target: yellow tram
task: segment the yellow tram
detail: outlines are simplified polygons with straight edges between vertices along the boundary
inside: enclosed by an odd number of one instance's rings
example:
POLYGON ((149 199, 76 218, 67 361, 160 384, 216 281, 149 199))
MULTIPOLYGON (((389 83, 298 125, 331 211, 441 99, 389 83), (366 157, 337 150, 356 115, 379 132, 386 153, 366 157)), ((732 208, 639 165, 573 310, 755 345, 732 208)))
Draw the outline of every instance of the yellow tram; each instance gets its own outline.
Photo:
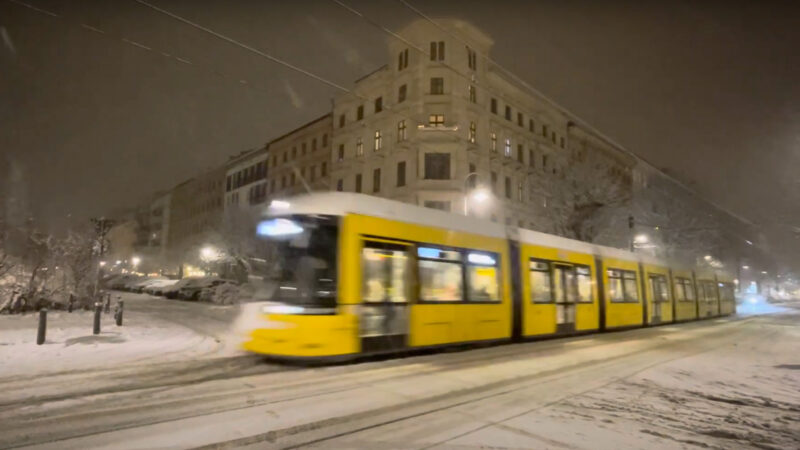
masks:
POLYGON ((496 342, 624 329, 735 313, 731 278, 725 274, 702 273, 624 251, 365 195, 331 192, 296 197, 289 202, 274 202, 256 229, 271 267, 266 276, 276 283, 272 300, 258 305, 258 319, 243 345, 249 351, 284 358, 317 359, 338 358, 469 343, 496 342), (703 290, 702 302, 695 293, 695 273, 703 290))

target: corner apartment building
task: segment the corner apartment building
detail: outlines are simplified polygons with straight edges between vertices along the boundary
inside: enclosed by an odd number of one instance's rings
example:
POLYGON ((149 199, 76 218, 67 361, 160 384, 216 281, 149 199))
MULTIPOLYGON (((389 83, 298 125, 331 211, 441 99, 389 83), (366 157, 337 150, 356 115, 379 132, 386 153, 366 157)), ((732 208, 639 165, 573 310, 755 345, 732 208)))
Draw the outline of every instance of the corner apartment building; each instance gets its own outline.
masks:
POLYGON ((231 158, 226 165, 224 208, 226 212, 263 204, 267 198, 268 154, 268 146, 246 151, 231 158))
MULTIPOLYGON (((489 54, 493 43, 490 37, 468 23, 457 20, 439 20, 445 31, 425 20, 418 20, 398 32, 414 47, 393 39, 388 46, 389 64, 357 81, 352 94, 341 94, 334 99, 332 182, 336 190, 361 192, 443 210, 464 213, 465 203, 469 213, 501 222, 552 232, 558 228, 556 214, 549 211, 555 201, 568 201, 557 195, 555 186, 562 183, 571 152, 585 146, 586 139, 580 138, 572 145, 570 135, 577 128, 571 119, 553 104, 532 94, 480 56, 489 54), (479 185, 491 190, 494 198, 485 204, 472 204, 466 194, 479 185)), ((624 176, 629 176, 629 168, 622 166, 617 171, 624 176)))

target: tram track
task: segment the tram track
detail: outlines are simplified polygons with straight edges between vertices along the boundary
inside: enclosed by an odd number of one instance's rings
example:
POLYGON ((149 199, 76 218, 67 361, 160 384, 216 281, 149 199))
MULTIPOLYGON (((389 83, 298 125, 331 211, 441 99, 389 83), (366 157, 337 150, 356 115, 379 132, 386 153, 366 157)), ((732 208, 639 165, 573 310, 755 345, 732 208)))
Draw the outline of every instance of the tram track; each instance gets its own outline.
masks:
MULTIPOLYGON (((454 377, 464 372, 474 371, 494 363, 500 364, 524 358, 544 360, 577 351, 598 351, 627 343, 653 347, 643 353, 663 350, 680 344, 669 341, 693 330, 718 336, 738 322, 729 322, 720 327, 701 324, 679 325, 677 331, 658 328, 555 341, 487 348, 466 352, 429 355, 393 360, 314 369, 286 366, 268 373, 200 379, 188 385, 184 382, 156 383, 134 389, 84 396, 81 404, 50 408, 47 404, 60 401, 40 398, 37 404, 16 403, 4 417, 12 419, 8 425, 13 428, 14 422, 33 423, 49 432, 18 440, 14 446, 88 437, 98 433, 118 432, 167 422, 206 417, 256 408, 273 408, 278 410, 286 405, 310 399, 351 394, 355 396, 366 386, 374 387, 395 384, 409 377, 424 377, 444 373, 454 377), (291 377, 284 377, 286 371, 291 371, 291 377)), ((367 411, 368 418, 345 416, 316 424, 321 429, 373 418, 381 411, 367 411)), ((273 441, 280 436, 296 436, 311 425, 300 425, 299 428, 283 428, 260 436, 267 441, 273 441)), ((415 408, 447 399, 417 399, 409 396, 400 408, 415 408)), ((567 370, 578 370, 567 365, 553 368, 552 376, 567 370)), ((502 387, 481 384, 473 387, 478 391, 502 387)), ((224 446, 248 445, 248 441, 224 442, 224 446)), ((590 367, 603 362, 595 360, 583 363, 590 367)), ((532 380, 546 376, 547 372, 533 374, 532 380)), ((505 383, 519 383, 521 380, 506 380, 505 383)), ((472 394, 461 392, 456 397, 472 394)), ((0 441, 0 446, 12 443, 0 441)), ((625 360, 627 353, 618 358, 625 360)))

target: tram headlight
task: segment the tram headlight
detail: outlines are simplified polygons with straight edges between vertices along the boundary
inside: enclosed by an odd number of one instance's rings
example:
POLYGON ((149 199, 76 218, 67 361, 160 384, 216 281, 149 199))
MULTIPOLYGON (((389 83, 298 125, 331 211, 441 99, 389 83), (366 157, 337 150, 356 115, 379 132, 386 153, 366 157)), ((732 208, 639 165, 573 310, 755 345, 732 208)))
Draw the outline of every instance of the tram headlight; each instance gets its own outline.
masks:
POLYGON ((278 314, 285 315, 302 314, 306 309, 300 306, 288 305, 266 305, 262 307, 262 314, 278 314))

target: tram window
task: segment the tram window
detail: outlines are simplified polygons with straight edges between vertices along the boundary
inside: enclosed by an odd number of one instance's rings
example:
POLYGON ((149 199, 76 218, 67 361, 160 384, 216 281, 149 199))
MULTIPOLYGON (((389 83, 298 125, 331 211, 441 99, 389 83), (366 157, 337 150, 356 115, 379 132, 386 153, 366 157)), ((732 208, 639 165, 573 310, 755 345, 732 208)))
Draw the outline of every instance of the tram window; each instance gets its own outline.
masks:
POLYGON ((607 273, 609 281, 609 296, 611 302, 638 302, 638 295, 636 283, 636 273, 632 271, 621 270, 617 269, 608 269, 607 273))
POLYGON ((432 302, 444 302, 461 301, 463 297, 463 266, 461 260, 461 253, 457 251, 426 247, 419 247, 417 251, 420 282, 420 300, 432 302))
POLYGON ((485 302, 492 302, 499 301, 498 262, 497 254, 494 253, 474 252, 467 253, 468 301, 485 302))
POLYGON ((549 262, 531 260, 529 266, 530 271, 531 297, 531 301, 535 303, 549 303, 553 301, 552 295, 551 274, 549 262))
POLYGON ((363 282, 362 298, 364 302, 389 302, 402 303, 407 302, 407 251, 401 246, 378 243, 367 243, 362 252, 363 282))
POLYGON ((577 298, 577 302, 592 303, 593 300, 592 289, 591 269, 587 266, 576 266, 577 298))
POLYGON ((675 280, 675 294, 676 300, 681 301, 694 301, 695 297, 693 288, 690 280, 686 278, 677 277, 675 280))
POLYGON ((705 300, 708 302, 713 302, 717 300, 717 295, 715 287, 715 282, 711 281, 703 281, 704 288, 705 294, 705 300))
POLYGON ((684 282, 684 286, 685 296, 686 301, 694 301, 695 299, 695 292, 691 280, 687 279, 684 279, 683 282, 684 282))

